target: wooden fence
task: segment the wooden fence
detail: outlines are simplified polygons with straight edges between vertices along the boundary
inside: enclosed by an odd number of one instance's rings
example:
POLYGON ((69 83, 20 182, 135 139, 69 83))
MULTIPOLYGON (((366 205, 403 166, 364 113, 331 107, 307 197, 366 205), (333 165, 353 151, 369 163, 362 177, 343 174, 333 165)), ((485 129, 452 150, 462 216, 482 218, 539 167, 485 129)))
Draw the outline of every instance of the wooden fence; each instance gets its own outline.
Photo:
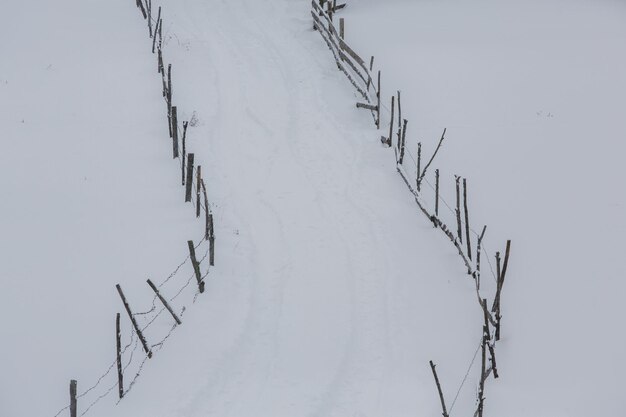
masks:
MULTIPOLYGON (((481 352, 481 371, 478 383, 477 407, 474 415, 482 417, 484 408, 485 394, 485 383, 491 374, 495 378, 500 377, 496 365, 495 347, 501 333, 501 298, 510 256, 511 240, 506 242, 503 260, 499 251, 495 253, 496 270, 494 274, 495 287, 491 308, 482 294, 481 279, 481 256, 485 255, 484 240, 486 225, 478 235, 470 226, 468 204, 467 179, 455 176, 456 203, 453 208, 440 196, 440 169, 434 169, 434 187, 428 179, 429 170, 445 139, 446 128, 443 132, 433 153, 423 165, 422 158, 422 144, 418 142, 416 158, 407 148, 406 141, 408 120, 402 118, 401 95, 399 91, 390 98, 388 134, 381 136, 381 142, 387 147, 395 149, 396 170, 412 194, 419 209, 450 241, 455 247, 467 270, 467 274, 474 280, 477 300, 483 312, 483 321, 481 342, 479 348, 481 352), (448 226, 440 209, 440 201, 451 211, 454 227, 448 226), (428 202, 424 195, 424 184, 433 187, 434 201, 428 202), (407 166, 406 155, 412 159, 413 165, 407 166)), ((331 51, 338 69, 342 71, 366 103, 356 103, 356 107, 371 111, 377 128, 381 129, 381 98, 381 70, 376 71, 376 82, 375 86, 372 78, 374 58, 370 57, 370 65, 366 67, 364 59, 345 43, 345 18, 339 18, 339 31, 335 26, 337 11, 345 6, 329 0, 312 0, 311 15, 313 19, 313 28, 318 31, 331 51)), ((445 403, 443 391, 434 363, 430 360, 430 365, 435 381, 441 404, 443 417, 448 417, 449 411, 445 403)))
POLYGON ((191 203, 196 217, 200 218, 204 211, 203 238, 196 244, 191 240, 186 242, 189 255, 164 279, 156 284, 148 278, 147 283, 153 295, 152 306, 145 311, 134 312, 130 302, 119 283, 115 286, 130 323, 129 340, 125 345, 121 342, 123 338, 121 314, 117 313, 115 317, 115 358, 112 364, 97 378, 95 383, 80 392, 76 380, 70 380, 70 403, 58 411, 54 417, 59 417, 65 410, 72 417, 82 416, 89 412, 96 404, 112 392, 117 390, 118 402, 126 396, 138 379, 145 364, 160 349, 176 327, 182 324, 182 317, 188 306, 176 307, 177 298, 195 281, 197 286, 192 302, 205 291, 205 279, 215 261, 215 239, 213 217, 201 168, 197 163, 194 153, 188 152, 187 145, 188 121, 179 122, 178 107, 175 103, 172 79, 172 64, 165 65, 163 50, 163 23, 161 6, 153 18, 152 0, 135 0, 136 5, 147 24, 152 53, 156 55, 157 71, 161 78, 160 83, 168 125, 168 135, 171 140, 172 156, 179 161, 181 172, 181 183, 185 190, 185 203, 191 203), (156 340, 151 340, 145 332, 164 311, 171 317, 172 325, 168 332, 156 340), (179 282, 169 295, 165 293, 165 284, 174 282, 183 270, 184 265, 189 265, 193 273, 185 280, 179 282), (202 258, 198 259, 196 251, 205 242, 209 245, 202 258), (135 372, 127 375, 131 366, 135 366, 135 372), (83 402, 85 409, 79 409, 83 402))

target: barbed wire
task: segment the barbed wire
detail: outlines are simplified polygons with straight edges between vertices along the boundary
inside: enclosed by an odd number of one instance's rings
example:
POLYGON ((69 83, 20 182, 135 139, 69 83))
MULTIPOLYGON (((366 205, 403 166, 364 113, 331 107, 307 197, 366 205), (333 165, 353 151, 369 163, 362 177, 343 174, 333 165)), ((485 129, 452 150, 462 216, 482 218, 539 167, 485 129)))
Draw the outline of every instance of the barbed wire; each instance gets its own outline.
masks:
POLYGON ((466 373, 457 391, 453 401, 450 407, 449 413, 448 414, 452 413, 452 411, 455 405, 459 395, 464 385, 475 362, 478 353, 481 348, 482 344, 482 337, 480 341, 471 361, 466 373))

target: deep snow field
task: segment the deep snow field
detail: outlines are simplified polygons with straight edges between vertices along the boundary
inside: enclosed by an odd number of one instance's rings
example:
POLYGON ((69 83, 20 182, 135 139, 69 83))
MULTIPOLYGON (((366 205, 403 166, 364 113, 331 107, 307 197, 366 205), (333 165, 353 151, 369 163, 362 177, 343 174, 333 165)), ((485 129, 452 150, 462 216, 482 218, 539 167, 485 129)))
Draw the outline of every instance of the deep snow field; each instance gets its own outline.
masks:
MULTIPOLYGON (((396 171, 393 152, 379 145, 389 116, 383 112, 383 127, 377 132, 366 112, 353 108, 357 98, 311 24, 309 1, 154 0, 152 8, 163 7, 164 60, 173 66, 174 97, 181 120, 198 119, 188 131, 188 148, 201 166, 217 226, 216 266, 209 271, 206 293, 198 296, 191 284, 175 302, 178 312, 185 306, 183 322, 145 365, 134 387, 117 406, 116 387, 84 415, 97 417, 298 416, 433 416, 442 414, 428 360, 435 361, 449 406, 459 391, 451 416, 473 416, 479 370, 477 361, 466 373, 478 346, 482 321, 473 286, 454 247, 419 211, 396 171)), ((503 337, 497 346, 500 379, 487 382, 485 416, 619 416, 624 414, 625 291, 622 237, 626 231, 623 110, 626 106, 626 4, 610 1, 399 1, 350 0, 340 15, 346 19, 346 41, 364 57, 373 54, 382 73, 384 104, 397 89, 402 90, 403 115, 408 119, 408 146, 414 156, 418 139, 429 156, 445 126, 448 134, 434 166, 441 169, 444 198, 453 202, 453 173, 468 177, 472 228, 488 224, 486 250, 492 256, 510 238, 514 244, 503 299, 503 337)), ((179 163, 172 160, 160 80, 146 25, 133 0, 69 0, 24 2, 7 0, 0 15, 0 119, 4 134, 0 182, 1 203, 0 308, 4 329, 0 346, 0 417, 53 416, 68 403, 68 380, 77 378, 79 394, 92 385, 115 359, 115 312, 124 313, 114 286, 120 282, 136 311, 149 310, 153 296, 144 280, 163 281, 187 255, 186 240, 201 240, 204 224, 183 201, 179 163)), ((117 381, 114 372, 78 401, 79 415, 117 381)), ((172 319, 162 314, 146 334, 152 343, 171 329, 172 319)), ((179 288, 193 271, 186 263, 165 292, 179 288)), ((142 356, 139 348, 126 377, 130 380, 142 356)), ((128 317, 121 315, 125 344, 130 338, 128 317)))

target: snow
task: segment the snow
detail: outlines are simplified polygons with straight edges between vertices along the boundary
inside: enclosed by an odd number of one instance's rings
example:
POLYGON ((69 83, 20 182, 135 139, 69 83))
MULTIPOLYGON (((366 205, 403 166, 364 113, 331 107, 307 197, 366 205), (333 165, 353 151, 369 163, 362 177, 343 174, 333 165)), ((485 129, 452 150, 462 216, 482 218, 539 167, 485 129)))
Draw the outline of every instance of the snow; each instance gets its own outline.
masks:
POLYGON ((616 330, 625 313, 622 252, 626 193, 622 184, 626 174, 622 160, 626 130, 621 122, 626 97, 625 60, 620 51, 626 38, 624 3, 608 1, 547 1, 411 2, 354 0, 345 12, 347 42, 360 53, 374 55, 382 70, 385 102, 395 89, 402 89, 403 115, 409 120, 408 147, 415 156, 418 139, 430 155, 444 126, 448 128, 447 139, 435 165, 441 169, 444 188, 453 202, 452 173, 468 177, 470 193, 470 216, 476 229, 488 223, 487 246, 494 251, 507 237, 513 240, 512 260, 503 297, 505 338, 500 345, 499 366, 502 377, 488 387, 487 413, 495 415, 584 416, 600 414, 619 415, 626 404, 620 392, 626 364, 622 356, 626 343, 624 333, 616 330))
MULTIPOLYGON (((396 171, 393 152, 379 145, 389 115, 377 132, 367 111, 354 109, 356 94, 332 61, 330 51, 312 28, 309 1, 219 2, 154 0, 153 9, 163 5, 164 60, 173 65, 174 100, 181 120, 199 119, 188 131, 188 147, 201 165, 217 227, 216 266, 208 271, 205 294, 197 295, 189 262, 162 288, 169 298, 191 278, 191 283, 174 302, 183 322, 145 364, 127 396, 116 405, 116 389, 89 410, 88 416, 312 416, 439 415, 441 409, 428 361, 435 361, 449 406, 461 387, 451 416, 474 414, 479 360, 468 370, 481 336, 482 315, 473 284, 452 244, 422 215, 396 171)), ((472 228, 488 224, 486 243, 491 256, 512 238, 512 255, 503 296, 503 338, 497 348, 500 379, 488 381, 485 415, 620 415, 625 342, 618 320, 624 316, 620 232, 625 231, 623 177, 620 111, 625 103, 624 59, 618 52, 626 36, 623 5, 617 2, 457 2, 352 1, 344 11, 348 41, 360 55, 374 54, 383 74, 383 97, 400 88, 411 154, 419 137, 429 156, 445 126, 449 132, 434 167, 441 168, 444 199, 453 201, 453 172, 468 177, 472 228)), ((183 201, 179 162, 172 159, 160 81, 145 22, 132 1, 84 2, 61 0, 53 4, 9 2, 0 24, 2 39, 0 69, 0 118, 7 138, 0 162, 5 174, 1 178, 3 247, 0 306, 5 328, 0 357, 7 358, 0 381, 0 416, 53 415, 68 403, 68 381, 77 378, 80 392, 91 386, 115 359, 114 316, 123 309, 114 287, 120 282, 136 311, 150 310, 152 294, 144 279, 161 282, 187 257, 187 239, 201 240, 204 224, 183 201)), ((170 332, 173 319, 162 313, 146 333, 151 345, 170 332)), ((79 413, 117 381, 114 373, 79 403, 79 413)), ((125 375, 127 385, 143 359, 139 347, 125 375)), ((130 340, 130 322, 122 315, 124 343, 130 340)))

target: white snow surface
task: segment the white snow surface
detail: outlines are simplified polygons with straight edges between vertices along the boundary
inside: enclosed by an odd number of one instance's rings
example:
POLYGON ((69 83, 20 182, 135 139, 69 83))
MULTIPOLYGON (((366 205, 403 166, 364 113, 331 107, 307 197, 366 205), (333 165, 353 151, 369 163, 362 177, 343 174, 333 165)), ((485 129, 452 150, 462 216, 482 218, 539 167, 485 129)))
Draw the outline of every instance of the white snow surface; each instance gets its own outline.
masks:
MULTIPOLYGON (((482 317, 473 286, 454 247, 419 211, 395 169, 393 152, 380 146, 380 133, 365 112, 354 109, 356 94, 332 61, 332 56, 311 25, 309 1, 153 1, 153 9, 163 5, 164 61, 173 65, 174 100, 181 120, 199 119, 188 131, 188 147, 202 168, 216 222, 216 267, 209 270, 206 292, 195 299, 194 285, 186 288, 174 307, 185 308, 183 323, 145 365, 131 392, 116 406, 116 389, 90 409, 86 416, 379 416, 440 415, 441 409, 427 360, 435 361, 449 407, 461 387, 451 415, 473 415, 479 370, 478 359, 461 385, 480 341, 482 317)), ((428 155, 445 126, 449 133, 435 165, 441 169, 444 198, 453 202, 452 173, 469 178, 470 220, 475 230, 488 223, 487 252, 492 256, 511 237, 513 248, 503 298, 503 338, 497 349, 500 378, 487 383, 485 416, 578 416, 623 414, 624 334, 622 235, 626 230, 623 156, 625 127, 620 122, 626 94, 624 46, 626 9, 621 3, 580 1, 427 2, 352 0, 344 11, 348 41, 361 55, 374 54, 383 74, 383 97, 401 88, 411 153, 420 139, 428 155)), ((0 182, 2 229, 0 313, 5 321, 0 353, 0 417, 52 416, 68 403, 68 379, 77 378, 80 393, 93 384, 115 359, 114 314, 124 312, 114 287, 120 282, 136 311, 149 310, 153 298, 145 278, 163 281, 187 255, 186 240, 200 241, 204 225, 183 202, 179 162, 172 159, 160 81, 146 25, 132 0, 32 2, 8 1, 0 18, 0 119, 5 135, 0 182)), ((163 314, 146 335, 152 343, 172 327, 172 318, 163 314)), ((184 284, 192 270, 187 263, 164 292, 184 284)), ((97 395, 96 390, 79 401, 79 415, 97 395)), ((130 322, 123 314, 124 342, 130 338, 130 322)), ((102 382, 106 389, 117 381, 113 372, 102 382)))

